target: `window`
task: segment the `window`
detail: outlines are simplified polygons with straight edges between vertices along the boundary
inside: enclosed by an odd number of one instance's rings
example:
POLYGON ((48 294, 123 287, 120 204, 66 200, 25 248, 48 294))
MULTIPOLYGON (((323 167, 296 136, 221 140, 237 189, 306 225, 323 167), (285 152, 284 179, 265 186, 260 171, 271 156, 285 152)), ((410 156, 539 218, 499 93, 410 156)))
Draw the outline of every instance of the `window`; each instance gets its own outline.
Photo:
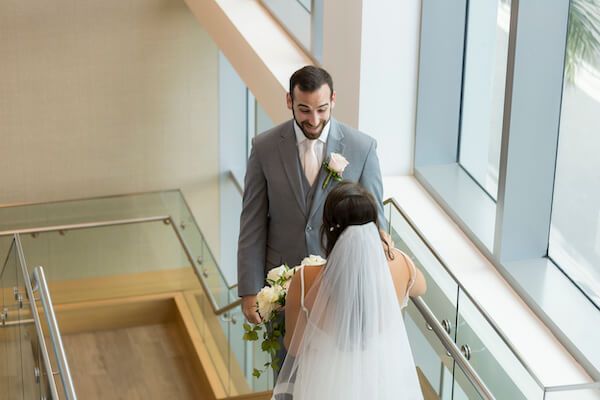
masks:
POLYGON ((416 177, 530 306, 580 362, 596 374, 600 372, 600 354, 587 329, 600 321, 600 140, 597 131, 600 121, 600 0, 559 0, 552 2, 462 0, 448 4, 442 1, 423 2, 422 11, 414 168, 416 177))
POLYGON ((322 63, 323 11, 323 4, 324 0, 261 0, 261 2, 281 24, 295 39, 305 51, 318 61, 322 63))
POLYGON ((497 2, 483 1, 479 2, 470 2, 467 19, 462 104, 460 134, 459 163, 484 190, 496 201, 497 196, 498 175, 504 104, 504 95, 506 72, 510 18, 510 2, 504 1, 497 2))
POLYGON ((564 86, 562 101, 556 173, 549 244, 549 257, 561 267, 600 308, 600 157, 600 137, 597 130, 600 125, 600 33, 600 5, 595 2, 585 2, 573 0, 570 6, 570 23, 568 32, 564 86))

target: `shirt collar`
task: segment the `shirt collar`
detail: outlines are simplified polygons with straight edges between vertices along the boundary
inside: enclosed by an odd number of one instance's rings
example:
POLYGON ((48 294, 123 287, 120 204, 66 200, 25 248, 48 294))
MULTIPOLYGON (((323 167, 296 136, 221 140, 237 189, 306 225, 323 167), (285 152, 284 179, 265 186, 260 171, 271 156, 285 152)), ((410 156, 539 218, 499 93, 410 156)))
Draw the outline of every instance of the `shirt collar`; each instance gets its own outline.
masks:
MULTIPOLYGON (((293 124, 296 137, 297 141, 297 145, 302 143, 307 139, 302 130, 294 118, 294 124, 293 124)), ((320 136, 317 140, 318 140, 325 144, 327 143, 327 140, 330 129, 331 121, 331 117, 330 119, 327 123, 323 129, 320 136)))

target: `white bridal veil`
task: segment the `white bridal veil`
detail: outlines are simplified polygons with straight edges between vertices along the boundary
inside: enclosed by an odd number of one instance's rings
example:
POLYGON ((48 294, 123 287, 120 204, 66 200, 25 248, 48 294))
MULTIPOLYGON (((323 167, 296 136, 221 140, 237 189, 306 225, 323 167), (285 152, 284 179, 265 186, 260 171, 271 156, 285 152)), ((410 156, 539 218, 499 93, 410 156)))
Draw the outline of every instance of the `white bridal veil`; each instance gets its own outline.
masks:
POLYGON ((305 298, 306 311, 301 311, 286 359, 280 372, 274 391, 274 398, 278 400, 357 399, 422 399, 422 396, 397 297, 378 231, 374 223, 349 227, 341 234, 328 259, 327 265, 305 298))

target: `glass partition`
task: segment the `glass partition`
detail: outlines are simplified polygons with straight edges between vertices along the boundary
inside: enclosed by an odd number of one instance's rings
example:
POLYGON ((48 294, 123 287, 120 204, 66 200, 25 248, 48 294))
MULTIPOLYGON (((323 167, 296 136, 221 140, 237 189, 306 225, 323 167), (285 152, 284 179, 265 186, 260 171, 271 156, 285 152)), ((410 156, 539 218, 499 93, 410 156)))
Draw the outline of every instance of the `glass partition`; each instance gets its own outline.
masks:
MULTIPOLYGON (((545 387, 522 360, 507 339, 450 273, 419 233, 405 217, 398 206, 387 200, 385 208, 391 234, 396 247, 408 254, 425 276, 428 288, 422 299, 428 305, 440 324, 447 332, 481 382, 494 397, 500 399, 543 399, 600 398, 600 383, 596 382, 562 387, 545 387)), ((479 399, 481 396, 454 359, 446 351, 412 302, 407 306, 406 327, 417 366, 437 396, 443 399, 479 399)))
POLYGON ((2 296, 0 336, 0 397, 4 399, 40 399, 41 394, 46 394, 49 399, 48 378, 53 379, 52 374, 47 372, 41 358, 39 339, 33 323, 31 311, 25 289, 22 267, 14 240, 11 237, 7 251, 0 254, 3 261, 0 277, 0 290, 2 290, 2 296))
MULTIPOLYGON (((543 399, 543 391, 533 377, 525 368, 498 334, 485 319, 471 300, 470 300, 461 289, 459 293, 456 345, 466 354, 470 364, 492 393, 498 398, 523 399, 543 399)), ((459 374, 456 378, 455 393, 464 392, 468 397, 455 396, 455 398, 464 399, 469 399, 468 382, 464 376, 459 374)))
POLYGON ((323 36, 323 0, 261 0, 261 2, 279 22, 301 47, 321 63, 322 60, 323 36))
POLYGON ((0 207, 0 231, 46 227, 50 226, 96 222, 116 220, 128 218, 144 217, 162 215, 168 215, 168 211, 163 201, 163 197, 171 193, 180 193, 177 189, 173 191, 114 196, 43 203, 35 203, 6 207, 0 207))
POLYGON ((96 278, 98 277, 179 268, 189 266, 188 260, 171 228, 162 221, 69 230, 58 232, 43 232, 36 235, 24 235, 21 240, 30 265, 45 265, 49 282, 75 279, 96 278))

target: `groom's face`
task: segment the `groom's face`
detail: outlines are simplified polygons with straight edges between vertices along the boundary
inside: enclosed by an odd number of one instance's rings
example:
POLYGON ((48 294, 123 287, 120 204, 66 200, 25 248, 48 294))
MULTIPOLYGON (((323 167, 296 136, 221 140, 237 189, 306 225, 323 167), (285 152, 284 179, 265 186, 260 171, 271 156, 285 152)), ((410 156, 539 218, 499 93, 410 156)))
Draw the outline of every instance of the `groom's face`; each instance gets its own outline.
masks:
POLYGON ((306 92, 302 91, 296 86, 293 90, 293 100, 289 93, 287 95, 287 106, 292 111, 294 118, 307 138, 313 140, 319 138, 331 115, 331 110, 335 104, 335 90, 332 94, 328 85, 324 83, 320 88, 312 92, 306 92))

